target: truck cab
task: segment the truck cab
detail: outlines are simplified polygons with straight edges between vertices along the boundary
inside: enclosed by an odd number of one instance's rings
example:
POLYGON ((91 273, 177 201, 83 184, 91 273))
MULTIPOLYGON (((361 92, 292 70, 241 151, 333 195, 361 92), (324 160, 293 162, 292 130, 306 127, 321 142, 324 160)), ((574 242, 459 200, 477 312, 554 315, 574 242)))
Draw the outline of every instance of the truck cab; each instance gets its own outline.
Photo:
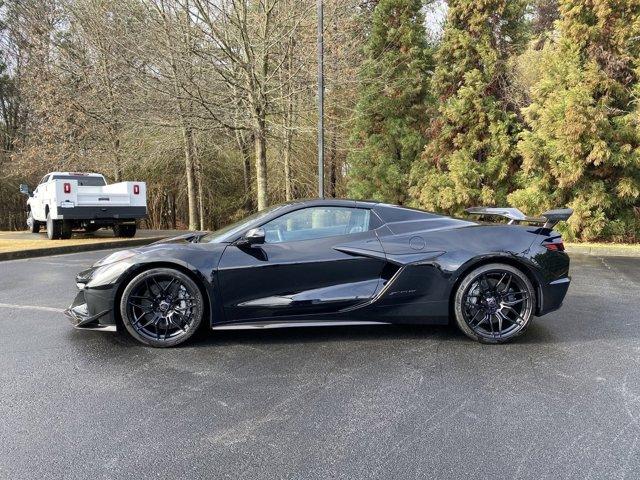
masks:
POLYGON ((109 185, 103 175, 96 173, 62 172, 53 172, 46 174, 32 192, 26 184, 20 185, 20 191, 28 196, 27 207, 27 226, 35 234, 45 225, 49 239, 69 238, 73 229, 82 229, 88 232, 92 232, 104 227, 112 228, 116 236, 125 237, 133 237, 136 232, 136 221, 141 218, 145 218, 147 214, 146 197, 146 184, 142 182, 121 182, 109 185))

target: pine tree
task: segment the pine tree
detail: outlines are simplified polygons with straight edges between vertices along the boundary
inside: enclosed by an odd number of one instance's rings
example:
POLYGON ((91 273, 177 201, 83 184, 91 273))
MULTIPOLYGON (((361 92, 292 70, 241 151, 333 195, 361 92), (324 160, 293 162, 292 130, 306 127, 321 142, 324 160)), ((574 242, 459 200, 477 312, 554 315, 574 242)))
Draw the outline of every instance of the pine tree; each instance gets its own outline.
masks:
POLYGON ((424 146, 424 126, 426 122, 428 99, 427 84, 430 54, 424 27, 424 17, 421 12, 422 2, 418 0, 380 0, 375 8, 371 35, 365 48, 366 56, 362 69, 360 97, 356 110, 356 118, 351 138, 352 150, 348 158, 348 194, 355 198, 371 198, 402 204, 408 201, 409 172, 412 164, 419 156, 424 146))
POLYGON ((517 167, 518 159, 515 148, 519 126, 515 105, 509 104, 509 77, 508 60, 510 56, 520 51, 525 42, 526 30, 524 19, 525 3, 520 0, 451 0, 441 43, 435 57, 436 67, 432 82, 432 89, 438 98, 438 115, 431 123, 428 133, 428 142, 421 159, 412 170, 412 190, 417 206, 459 214, 464 207, 480 204, 487 205, 504 204, 510 187, 510 179, 517 167))
POLYGON ((640 3, 636 0, 560 0, 559 38, 556 43, 545 47, 542 69, 543 75, 532 89, 532 104, 524 111, 529 130, 523 133, 519 148, 523 158, 522 188, 509 196, 511 203, 531 213, 538 213, 547 208, 568 205, 576 211, 563 231, 568 237, 589 240, 600 238, 637 240, 640 230, 637 207, 640 196, 640 132, 638 112, 640 61, 640 3))

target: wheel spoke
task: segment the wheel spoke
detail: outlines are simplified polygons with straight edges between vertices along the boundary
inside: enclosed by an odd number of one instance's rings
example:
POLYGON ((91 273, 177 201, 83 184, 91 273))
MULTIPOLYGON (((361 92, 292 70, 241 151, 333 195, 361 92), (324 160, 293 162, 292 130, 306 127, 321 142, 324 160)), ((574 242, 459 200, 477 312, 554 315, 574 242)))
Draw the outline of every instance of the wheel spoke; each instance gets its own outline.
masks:
POLYGON ((508 280, 504 288, 503 287, 502 293, 504 293, 508 292, 511 285, 512 279, 513 277, 510 275, 508 275, 508 280))
POLYGON ((492 318, 490 315, 488 319, 490 327, 492 336, 494 336, 495 335, 493 323, 492 318))
POLYGON ((177 311, 175 311, 175 314, 182 320, 182 324, 184 325, 188 325, 190 323, 191 317, 177 311))
POLYGON ((521 316, 519 312, 518 312, 513 308, 509 306, 505 306, 505 308, 516 315, 516 319, 514 320, 508 319, 522 327, 526 322, 526 320, 521 316))
POLYGON ((144 280, 144 281, 146 288, 146 289, 151 297, 151 298, 155 299, 157 297, 157 293, 155 293, 152 287, 152 284, 150 283, 148 278, 144 280))
POLYGON ((482 275, 480 278, 480 282, 479 283, 482 293, 489 291, 491 287, 487 279, 486 275, 482 275), (486 287, 481 286, 483 285, 483 281, 485 286, 486 287))
POLYGON ((527 297, 529 296, 528 292, 524 291, 517 291, 513 292, 509 292, 508 294, 509 296, 514 295, 525 295, 527 297))
POLYGON ((132 299, 147 300, 152 301, 153 299, 153 297, 142 295, 129 295, 129 298, 132 299))
POLYGON ((165 294, 169 291, 170 287, 176 282, 176 279, 174 278, 172 278, 168 284, 162 289, 162 293, 165 294))
POLYGON ((150 307, 150 306, 145 307, 145 306, 129 301, 127 303, 133 307, 135 307, 140 309, 144 312, 147 313, 151 312, 150 307))
POLYGON ((514 306, 519 304, 527 300, 528 300, 529 297, 527 296, 513 301, 505 301, 504 300, 503 305, 508 306, 514 306))
POLYGON ((145 328, 150 325, 153 324, 155 324, 157 319, 157 314, 154 314, 151 319, 147 321, 144 325, 140 325, 140 328, 145 328))
POLYGON ((155 285, 158 289, 160 293, 160 294, 164 293, 164 290, 160 283, 158 281, 156 277, 157 276, 152 276, 151 278, 153 281, 155 285))
POLYGON ((181 325, 177 323, 173 320, 173 316, 169 317, 169 322, 174 325, 183 332, 186 333, 186 330, 183 325, 181 325))

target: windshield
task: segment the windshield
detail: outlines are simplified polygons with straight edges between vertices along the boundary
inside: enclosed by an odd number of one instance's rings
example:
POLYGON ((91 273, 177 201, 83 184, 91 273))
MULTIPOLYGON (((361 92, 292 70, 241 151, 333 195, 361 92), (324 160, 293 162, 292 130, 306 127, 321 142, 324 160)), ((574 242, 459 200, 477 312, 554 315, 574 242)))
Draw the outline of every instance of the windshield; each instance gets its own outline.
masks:
POLYGON ((71 175, 54 175, 51 180, 77 180, 79 186, 105 186, 107 181, 102 177, 93 176, 71 175))
POLYGON ((261 219, 272 213, 274 211, 285 206, 286 205, 276 205, 255 213, 241 220, 206 235, 200 239, 200 243, 210 242, 211 243, 221 243, 228 242, 240 233, 250 228, 255 224, 259 224, 261 219))

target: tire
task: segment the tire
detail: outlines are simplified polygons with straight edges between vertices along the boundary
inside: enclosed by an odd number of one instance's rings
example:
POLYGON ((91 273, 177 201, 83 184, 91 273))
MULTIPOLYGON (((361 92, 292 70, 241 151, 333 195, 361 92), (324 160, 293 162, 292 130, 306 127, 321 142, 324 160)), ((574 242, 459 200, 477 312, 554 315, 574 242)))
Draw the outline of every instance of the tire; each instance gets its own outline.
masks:
POLYGON ((531 282, 523 272, 510 265, 496 263, 481 266, 468 273, 459 284, 454 299, 454 315, 458 326, 462 332, 470 338, 479 342, 495 344, 508 342, 525 332, 532 321, 536 303, 535 290, 531 282))
POLYGON ((33 233, 39 233, 40 229, 40 222, 39 222, 33 218, 33 215, 31 210, 29 210, 28 214, 27 223, 30 232, 33 233))
POLYGON ((61 224, 60 237, 62 239, 67 239, 71 238, 72 234, 72 226, 70 221, 61 220, 61 224))
POLYGON ((89 225, 85 227, 84 228, 85 232, 88 233, 93 233, 97 231, 100 227, 96 225, 89 225))
POLYGON ((204 307, 203 295, 198 285, 186 274, 171 268, 153 268, 137 275, 127 284, 120 299, 120 311, 124 326, 133 338, 144 344, 156 347, 173 347, 189 340, 198 330, 203 319, 204 307))
POLYGON ((117 237, 127 238, 131 238, 135 236, 137 228, 136 224, 117 224, 113 226, 114 235, 117 237))
POLYGON ((61 232, 62 228, 61 221, 51 219, 50 212, 47 212, 46 219, 46 223, 47 237, 51 240, 53 240, 61 238, 61 232))

